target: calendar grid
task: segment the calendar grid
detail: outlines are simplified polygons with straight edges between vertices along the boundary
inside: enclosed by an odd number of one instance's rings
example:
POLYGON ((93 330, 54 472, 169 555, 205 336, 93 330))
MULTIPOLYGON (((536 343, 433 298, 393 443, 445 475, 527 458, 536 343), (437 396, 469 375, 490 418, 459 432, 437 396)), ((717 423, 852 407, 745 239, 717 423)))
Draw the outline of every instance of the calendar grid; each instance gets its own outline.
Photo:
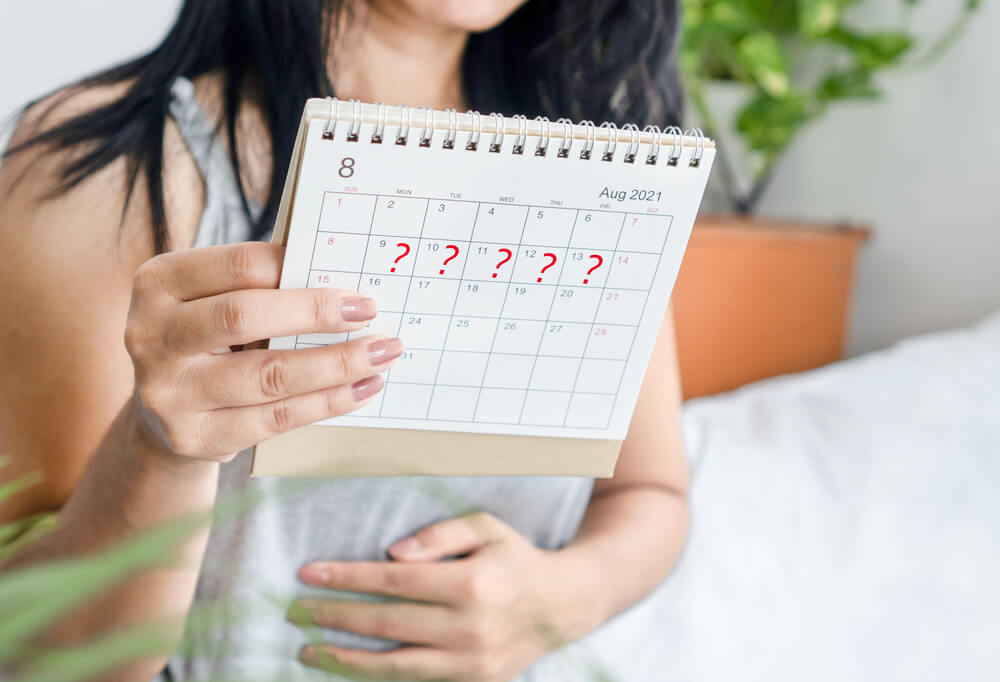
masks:
MULTIPOLYGON (((436 386, 447 388, 477 388, 466 384, 437 383, 436 386)), ((533 388, 529 391, 535 392, 559 394, 567 393, 567 391, 554 389, 533 388)), ((582 395, 609 396, 610 392, 588 391, 578 391, 577 394, 582 395)), ((426 382, 396 381, 396 384, 419 386, 426 386, 426 382)), ((506 390, 517 391, 526 389, 499 389, 506 390)), ((447 421, 455 421, 451 419, 447 421)))
MULTIPOLYGON (((625 249, 617 252, 624 254, 635 254, 656 255, 656 251, 645 251, 629 250, 625 249)), ((469 240, 479 244, 497 246, 507 246, 508 244, 504 242, 497 242, 486 240, 469 240)), ((549 248, 550 245, 529 243, 518 244, 519 248, 549 248)), ((397 238, 397 235, 393 235, 378 233, 371 233, 370 237, 397 238)), ((318 232, 329 234, 343 234, 343 232, 336 230, 328 230, 320 229, 318 232)), ((580 251, 591 249, 587 246, 579 246, 571 247, 567 246, 567 248, 580 251)), ((656 214, 660 217, 673 217, 668 214, 656 214)), ((499 204, 497 205, 510 206, 510 204, 499 204)), ((529 209, 538 207, 529 205, 529 209)), ((444 279, 457 279, 453 278, 444 277, 444 279)), ((317 270, 322 270, 322 268, 314 268, 317 270)), ((356 233, 359 235, 368 233, 356 233)))
MULTIPOLYGON (((593 325, 590 321, 583 322, 576 320, 552 319, 534 318, 510 316, 502 316, 502 319, 517 322, 546 322, 555 324, 570 325, 593 325)), ((487 319, 494 320, 496 316, 465 314, 461 314, 460 319, 487 319)), ((601 326, 614 327, 623 327, 634 328, 638 325, 621 323, 612 323, 600 323, 601 326)), ((379 313, 394 314, 404 314, 404 311, 396 310, 380 310, 379 313)), ((424 313, 423 315, 429 317, 445 317, 448 315, 435 313, 424 313)), ((615 291, 638 291, 640 290, 622 289, 615 286, 615 291)))
MULTIPOLYGON (((485 204, 495 206, 510 206, 531 208, 536 205, 511 202, 482 201, 456 198, 443 199, 440 197, 427 197, 412 195, 405 195, 401 196, 355 192, 350 192, 346 193, 331 191, 326 191, 324 195, 337 194, 345 194, 349 196, 365 196, 378 198, 385 197, 401 198, 431 201, 445 201, 453 203, 464 203, 485 204)), ((589 209, 588 207, 587 212, 601 213, 612 213, 616 214, 626 212, 612 209, 589 209)), ((572 207, 550 206, 546 208, 564 208, 567 210, 579 210, 572 207)))
MULTIPOLYGON (((496 279, 480 279, 442 276, 435 276, 434 279, 441 281, 461 281, 475 283, 497 283, 496 279)), ((513 282, 510 283, 523 284, 529 284, 540 287, 550 287, 555 288, 564 287, 579 288, 581 285, 562 283, 513 282)), ((310 272, 343 273, 343 274, 362 275, 366 273, 347 270, 336 270, 317 268, 312 268, 310 272)), ((647 289, 617 286, 613 289, 624 291, 630 291, 647 293, 647 289)), ((619 252, 622 253, 640 253, 644 255, 655 255, 644 252, 619 252)), ((405 277, 405 275, 386 275, 386 277, 405 277)), ((483 317, 472 315, 463 315, 463 317, 483 317)), ((383 312, 402 312, 386 310, 383 312)), ((537 248, 549 248, 547 247, 534 247, 537 248)), ((478 244, 482 242, 474 242, 478 244)))
MULTIPOLYGON (((418 237, 418 245, 422 235, 426 224, 427 214, 429 208, 430 200, 426 199, 423 216, 421 223, 420 233, 418 237)), ((412 285, 413 277, 413 271, 411 268, 407 290, 402 308, 405 310, 406 305, 412 285)), ((401 314, 400 322, 397 327, 396 336, 398 337, 401 331, 403 318, 401 314)), ((384 407, 384 394, 379 409, 379 416, 382 416, 382 412, 384 407)), ((373 216, 377 210, 378 196, 377 194, 375 204, 373 207, 373 216)), ((386 384, 390 381, 392 372, 391 368, 386 377, 386 384)))
MULTIPOLYGON (((310 259, 310 271, 308 272, 306 286, 308 286, 312 276, 312 266, 315 262, 315 253, 317 244, 319 240, 314 238, 311 250, 310 259)), ((322 217, 323 215, 326 203, 327 197, 330 193, 328 192, 324 194, 321 204, 321 209, 317 219, 317 236, 321 230, 322 217)))
MULTIPOLYGON (((440 422, 444 424, 452 423, 459 424, 481 424, 510 426, 514 422, 504 421, 492 421, 479 418, 473 419, 460 419, 456 418, 438 419, 429 419, 422 417, 416 417, 401 415, 393 415, 393 419, 417 422, 425 422, 429 421, 440 422)), ((606 425, 582 425, 574 427, 580 429, 594 431, 602 431, 606 429, 606 425)), ((367 420, 376 420, 380 416, 368 414, 356 414, 351 414, 351 418, 367 420)), ((410 384, 398 382, 397 385, 423 385, 421 384, 410 384)), ((593 394, 596 395, 606 396, 609 394, 593 394)), ((499 389, 515 391, 515 389, 499 389)), ((589 395, 586 393, 581 393, 581 395, 589 395)))
MULTIPOLYGON (((504 301, 500 308, 501 314, 497 318, 486 366, 477 396, 473 410, 473 420, 476 421, 480 403, 485 386, 486 378, 489 367, 489 360, 492 356, 496 341, 496 334, 499 329, 502 318, 502 312, 506 304, 513 278, 507 280, 504 297, 504 301)), ((528 207, 528 211, 525 212, 525 216, 519 236, 518 241, 519 245, 512 260, 511 268, 513 272, 516 267, 518 260, 522 252, 520 245, 527 223, 530 207, 528 207)))
MULTIPOLYGON (((592 321, 592 327, 596 324, 597 320, 607 287, 606 286, 607 279, 605 279, 604 285, 602 285, 601 291, 592 321)), ((617 247, 620 243, 621 237, 628 215, 626 212, 622 218, 622 222, 619 229, 613 254, 617 254, 617 247)), ((571 395, 575 395, 576 389, 579 382, 579 376, 583 363, 582 359, 578 367, 571 391, 571 395)), ((584 348, 583 358, 586 358, 587 350, 593 337, 592 333, 588 335, 584 348)), ((562 424, 565 427, 569 417, 569 411, 567 408, 567 413, 562 424)), ((610 421, 612 412, 609 411, 608 418, 608 424, 610 421)), ((572 397, 570 404, 572 404, 572 397)), ((641 320, 641 314, 639 319, 641 320)))
MULTIPOLYGON (((454 319, 454 311, 458 301, 457 294, 452 304, 451 311, 448 316, 449 320, 446 328, 444 341, 442 345, 442 349, 431 390, 431 395, 427 402, 427 409, 424 417, 429 419, 431 407, 433 403, 435 391, 438 385, 438 378, 440 374, 440 370, 444 360, 444 350, 447 346, 447 340, 451 330, 452 323, 454 319)), ((478 220, 481 203, 476 206, 476 214, 474 218, 472 232, 470 235, 474 233, 478 220)), ((463 280, 468 261, 468 256, 463 262, 461 274, 459 280, 463 280)))
MULTIPOLYGON (((359 285, 367 264, 368 251, 371 241, 370 236, 365 242, 365 244, 362 259, 361 271, 359 274, 359 285)), ((374 223, 377 210, 377 200, 376 203, 373 207, 371 218, 369 222, 369 234, 374 227, 374 223)))
MULTIPOLYGON (((611 415, 613 415, 621 385, 624 377, 621 377, 616 388, 610 411, 611 415)), ((650 294, 647 292, 639 319, 642 320, 645 316, 650 294)), ((662 260, 662 254, 657 261, 657 265, 654 271, 653 280, 655 282, 662 260)), ((636 335, 634 334, 626 357, 631 357, 635 342, 636 335)), ((666 239, 669 239, 669 235, 672 225, 668 226, 666 239)))
MULTIPOLYGON (((547 353, 521 353, 509 351, 505 351, 503 355, 510 355, 522 357, 564 359, 581 359, 580 355, 563 355, 547 353)), ((448 348, 443 352, 458 354, 481 355, 490 355, 489 351, 482 351, 448 348)), ((323 347, 330 344, 297 341, 295 345, 302 348, 323 347)), ((407 346, 407 351, 439 352, 441 349, 436 348, 430 348, 415 346, 411 347, 407 346)), ((588 359, 609 360, 622 360, 622 358, 608 357, 592 357, 588 359)), ((635 329, 634 325, 615 325, 617 326, 635 329)), ((410 382, 413 383, 423 383, 426 385, 432 385, 425 382, 410 382)), ((532 388, 529 390, 541 390, 532 388)), ((610 391, 605 394, 611 395, 610 391)))
POLYGON ((309 264, 309 285, 355 288, 380 302, 379 314, 367 328, 350 333, 295 336, 294 348, 316 347, 381 332, 404 337, 407 353, 386 374, 386 387, 376 403, 350 417, 364 420, 386 418, 418 422, 554 426, 602 430, 610 423, 649 300, 673 219, 669 214, 405 195, 324 192, 309 264), (441 263, 446 244, 456 246, 456 253, 441 263), (609 291, 617 292, 613 303, 604 300, 609 291), (462 261, 446 267, 461 251, 462 261), (392 244, 408 249, 392 252, 392 244))
MULTIPOLYGON (((536 350, 527 382, 528 390, 532 390, 531 386, 540 351, 545 339, 545 329, 550 322, 549 321, 555 301, 555 294, 553 294, 552 299, 549 304, 548 310, 542 332, 536 350)), ((527 403, 528 395, 526 391, 518 418, 519 425, 523 420, 525 407, 527 403)), ((573 223, 568 240, 568 244, 572 242, 572 238, 579 216, 579 209, 577 209, 574 218, 573 223)), ((582 365, 582 356, 580 362, 582 365)))

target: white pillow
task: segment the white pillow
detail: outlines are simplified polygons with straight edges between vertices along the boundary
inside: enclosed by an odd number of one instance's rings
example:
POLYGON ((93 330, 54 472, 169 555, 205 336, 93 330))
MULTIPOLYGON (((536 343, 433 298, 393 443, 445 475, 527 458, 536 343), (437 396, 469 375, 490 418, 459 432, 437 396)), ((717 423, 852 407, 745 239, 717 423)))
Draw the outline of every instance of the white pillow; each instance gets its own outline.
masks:
POLYGON ((589 637, 546 662, 542 680, 606 679, 580 671, 599 667, 609 680, 633 682, 689 681, 862 680, 1000 680, 1000 314, 972 328, 914 338, 892 348, 802 374, 770 379, 728 394, 691 401, 685 408, 685 427, 694 474, 692 536, 678 571, 654 594, 589 637))

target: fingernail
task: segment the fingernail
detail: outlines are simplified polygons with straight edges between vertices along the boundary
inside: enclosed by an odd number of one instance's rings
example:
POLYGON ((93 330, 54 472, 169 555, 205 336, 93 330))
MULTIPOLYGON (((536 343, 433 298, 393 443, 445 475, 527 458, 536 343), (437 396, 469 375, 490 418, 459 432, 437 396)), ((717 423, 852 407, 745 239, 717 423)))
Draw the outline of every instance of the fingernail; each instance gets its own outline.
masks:
POLYGON ((304 582, 311 584, 323 586, 329 583, 330 579, 330 572, 320 564, 308 564, 299 569, 299 578, 304 582))
POLYGON ((403 352, 403 342, 398 338, 391 338, 374 342, 368 346, 368 352, 370 364, 374 366, 386 363, 399 357, 403 352))
POLYGON ((393 556, 404 556, 418 551, 422 549, 422 545, 418 538, 414 537, 409 537, 396 542, 388 548, 388 552, 393 556))
POLYGON ((299 602, 293 602, 289 607, 286 613, 286 619, 293 624, 303 627, 315 624, 311 610, 305 603, 299 602))
POLYGON ((376 394, 383 388, 385 381, 381 375, 376 375, 359 381, 352 385, 352 391, 355 400, 360 402, 376 394))
POLYGON ((307 645, 299 651, 299 660, 304 664, 316 667, 331 669, 331 672, 343 672, 338 669, 333 671, 334 666, 340 666, 337 657, 330 646, 307 645))
POLYGON ((342 300, 341 315, 343 320, 350 322, 364 321, 373 319, 377 313, 377 305, 374 299, 363 297, 350 297, 342 300))

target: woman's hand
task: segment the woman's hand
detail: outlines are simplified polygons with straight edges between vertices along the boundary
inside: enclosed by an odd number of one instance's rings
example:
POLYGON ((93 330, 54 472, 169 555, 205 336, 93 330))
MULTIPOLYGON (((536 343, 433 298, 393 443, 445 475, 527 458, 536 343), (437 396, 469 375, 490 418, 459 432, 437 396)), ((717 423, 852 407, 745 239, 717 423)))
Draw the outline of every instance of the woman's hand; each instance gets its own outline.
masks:
POLYGON ((501 682, 516 676, 545 653, 579 637, 600 622, 598 592, 582 584, 586 572, 563 553, 540 550, 506 524, 487 513, 477 513, 432 525, 390 547, 391 562, 314 562, 302 567, 299 576, 306 584, 338 590, 378 594, 409 601, 384 602, 302 599, 292 605, 288 617, 298 624, 319 626, 411 644, 385 653, 325 645, 306 645, 299 658, 307 665, 382 679, 403 680, 451 680, 467 682, 501 682), (462 557, 442 562, 443 557, 462 557))
POLYGON ((245 448, 283 432, 357 409, 370 400, 384 385, 381 375, 402 352, 401 341, 372 335, 346 343, 308 349, 272 350, 257 348, 234 353, 230 350, 268 338, 301 334, 346 332, 363 328, 376 314, 375 302, 356 293, 326 289, 277 289, 284 248, 266 243, 243 243, 170 252, 149 260, 136 273, 124 341, 135 367, 133 410, 141 435, 162 450, 188 458, 224 461, 245 448))

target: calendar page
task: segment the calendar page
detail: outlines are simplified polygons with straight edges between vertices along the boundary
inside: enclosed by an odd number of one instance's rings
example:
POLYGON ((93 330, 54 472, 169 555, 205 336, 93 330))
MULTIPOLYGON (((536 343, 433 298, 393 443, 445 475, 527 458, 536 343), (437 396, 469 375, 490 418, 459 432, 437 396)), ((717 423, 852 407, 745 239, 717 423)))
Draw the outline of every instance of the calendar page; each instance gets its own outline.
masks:
POLYGON ((620 153, 611 161, 602 160, 599 144, 590 160, 556 154, 534 155, 539 138, 527 136, 522 154, 491 152, 485 141, 474 150, 441 145, 441 130, 428 146, 395 144, 390 135, 380 144, 371 143, 372 125, 362 125, 356 140, 323 138, 325 123, 315 120, 307 125, 281 281, 282 288, 327 287, 361 292, 377 301, 380 313, 367 329, 349 334, 314 334, 273 339, 270 347, 290 349, 337 343, 375 333, 401 337, 407 350, 387 374, 385 389, 360 411, 325 421, 321 425, 569 438, 623 440, 712 164, 714 148, 707 148, 697 168, 688 164, 689 146, 676 165, 645 163, 642 155, 627 164, 620 153))

